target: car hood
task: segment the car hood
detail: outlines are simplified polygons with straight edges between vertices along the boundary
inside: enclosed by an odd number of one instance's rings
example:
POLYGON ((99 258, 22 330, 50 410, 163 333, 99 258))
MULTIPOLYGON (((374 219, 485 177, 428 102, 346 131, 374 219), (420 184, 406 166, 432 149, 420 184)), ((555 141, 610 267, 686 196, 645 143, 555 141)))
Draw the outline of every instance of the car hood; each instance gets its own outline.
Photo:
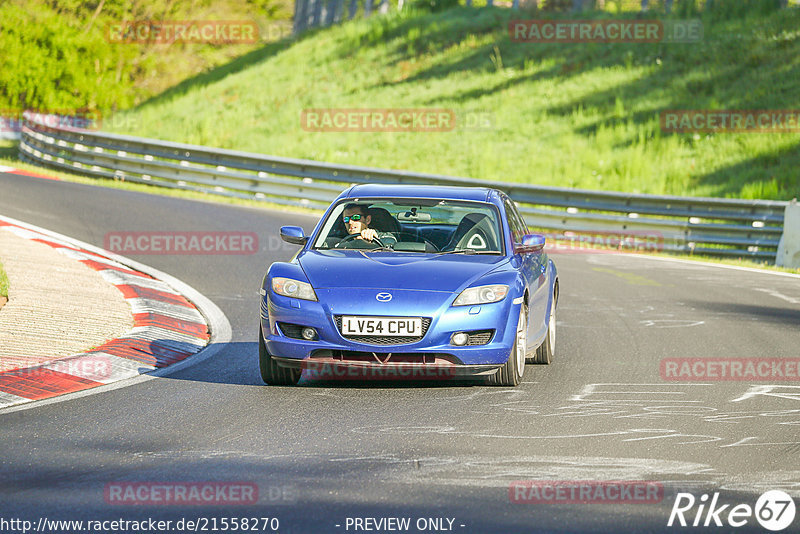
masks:
POLYGON ((475 255, 467 256, 462 254, 436 255, 414 253, 341 251, 328 250, 322 251, 310 250, 299 256, 298 260, 313 288, 349 288, 397 289, 454 292, 467 286, 477 279, 508 261, 503 255, 475 255))

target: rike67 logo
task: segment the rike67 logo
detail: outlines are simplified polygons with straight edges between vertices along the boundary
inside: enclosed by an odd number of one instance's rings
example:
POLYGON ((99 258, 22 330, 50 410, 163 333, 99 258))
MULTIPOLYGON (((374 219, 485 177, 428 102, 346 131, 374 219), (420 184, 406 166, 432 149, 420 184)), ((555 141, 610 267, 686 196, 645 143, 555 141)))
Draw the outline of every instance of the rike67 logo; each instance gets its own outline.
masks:
POLYGON ((731 504, 720 504, 719 499, 720 493, 715 492, 709 502, 709 494, 704 494, 697 500, 693 494, 681 492, 677 494, 667 525, 669 527, 675 526, 686 527, 720 527, 727 526, 735 528, 747 525, 754 518, 765 529, 776 532, 784 530, 791 526, 795 518, 796 509, 795 504, 791 496, 781 490, 772 490, 764 493, 757 500, 754 508, 747 504, 737 504, 731 508, 731 504))

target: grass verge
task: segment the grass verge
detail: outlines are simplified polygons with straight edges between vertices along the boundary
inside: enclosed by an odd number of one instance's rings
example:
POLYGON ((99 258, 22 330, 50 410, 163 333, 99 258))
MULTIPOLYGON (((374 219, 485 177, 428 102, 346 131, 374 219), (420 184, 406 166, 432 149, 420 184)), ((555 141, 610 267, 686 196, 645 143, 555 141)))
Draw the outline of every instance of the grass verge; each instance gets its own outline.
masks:
POLYGON ((8 298, 8 279, 3 267, 2 262, 0 262, 0 297, 8 298))
MULTIPOLYGON (((207 82, 185 87, 185 91, 166 94, 119 116, 119 132, 167 140, 322 161, 472 177, 480 179, 638 193, 787 200, 800 195, 800 135, 792 133, 671 134, 661 130, 660 111, 688 109, 779 110, 800 108, 796 80, 800 78, 800 9, 787 9, 769 14, 754 12, 738 19, 703 15, 704 38, 694 43, 519 43, 509 37, 508 26, 511 19, 545 17, 575 18, 569 13, 525 13, 502 8, 458 8, 439 13, 405 10, 308 32, 295 40, 265 47, 257 60, 223 77, 209 73, 207 82), (331 108, 452 109, 457 119, 455 130, 423 132, 317 132, 304 127, 300 117, 304 110, 331 108)), ((635 18, 635 13, 584 12, 580 19, 635 18)))

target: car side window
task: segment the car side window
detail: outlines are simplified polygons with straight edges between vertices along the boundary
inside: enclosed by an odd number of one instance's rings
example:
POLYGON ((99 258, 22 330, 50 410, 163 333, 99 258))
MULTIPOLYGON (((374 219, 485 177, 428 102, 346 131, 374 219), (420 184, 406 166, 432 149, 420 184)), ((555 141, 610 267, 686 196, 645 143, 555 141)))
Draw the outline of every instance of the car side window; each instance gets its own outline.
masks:
POLYGON ((519 225, 522 236, 526 235, 530 232, 527 224, 516 206, 512 200, 511 202, 513 213, 513 217, 517 220, 517 224, 519 225))
POLYGON ((503 199, 507 220, 512 233, 514 243, 521 243, 523 237, 527 232, 527 228, 525 224, 521 222, 520 217, 512 201, 507 197, 503 199))

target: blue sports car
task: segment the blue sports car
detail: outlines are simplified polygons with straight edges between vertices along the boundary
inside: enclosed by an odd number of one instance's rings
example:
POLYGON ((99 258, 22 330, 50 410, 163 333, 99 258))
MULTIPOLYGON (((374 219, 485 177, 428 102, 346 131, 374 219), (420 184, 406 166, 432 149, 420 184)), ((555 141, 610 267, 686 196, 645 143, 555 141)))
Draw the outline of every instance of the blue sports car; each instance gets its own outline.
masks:
POLYGON ((530 233, 514 202, 503 192, 496 189, 379 184, 353 186, 343 192, 330 206, 309 237, 300 227, 281 227, 281 239, 303 247, 290 262, 273 262, 263 280, 259 340, 260 371, 264 382, 275 385, 296 385, 304 369, 313 377, 343 379, 484 377, 491 385, 516 386, 521 380, 527 363, 549 364, 554 352, 559 284, 555 265, 543 251, 545 237, 530 233))

